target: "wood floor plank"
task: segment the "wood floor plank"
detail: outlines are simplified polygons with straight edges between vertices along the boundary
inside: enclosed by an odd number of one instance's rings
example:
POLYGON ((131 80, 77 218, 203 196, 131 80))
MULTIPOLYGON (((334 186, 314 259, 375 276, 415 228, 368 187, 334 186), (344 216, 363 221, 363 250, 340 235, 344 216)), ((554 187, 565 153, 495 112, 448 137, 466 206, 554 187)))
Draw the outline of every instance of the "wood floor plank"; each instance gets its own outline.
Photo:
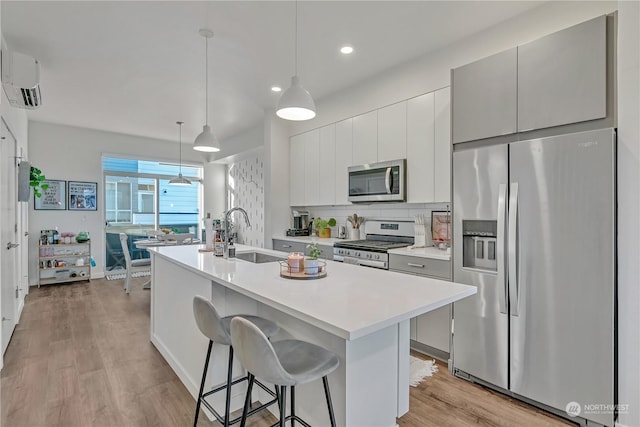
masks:
MULTIPOLYGON (((192 426, 195 401, 160 354, 149 341, 150 292, 141 288, 147 278, 136 278, 129 296, 122 290, 123 280, 112 281, 102 280, 31 288, 22 315, 4 359, 5 365, 1 373, 0 422, 3 427, 97 427, 192 426)), ((567 426, 571 423, 485 388, 454 377, 447 370, 446 365, 439 363, 439 372, 410 390, 410 412, 398 420, 399 427, 532 426, 567 426)), ((264 427, 272 424, 277 420, 269 413, 264 411, 249 418, 248 427, 264 427)), ((198 426, 216 426, 201 411, 198 426)))

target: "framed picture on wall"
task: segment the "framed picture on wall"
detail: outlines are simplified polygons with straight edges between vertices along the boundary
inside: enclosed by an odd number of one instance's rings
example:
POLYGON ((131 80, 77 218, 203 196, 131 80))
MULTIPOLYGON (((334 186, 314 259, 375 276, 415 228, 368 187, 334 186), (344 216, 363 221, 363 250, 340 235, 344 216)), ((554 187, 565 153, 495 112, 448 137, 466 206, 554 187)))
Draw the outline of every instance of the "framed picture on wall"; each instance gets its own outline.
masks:
POLYGON ((68 181, 68 190, 69 210, 89 210, 93 211, 97 210, 97 183, 91 182, 68 181))
POLYGON ((41 197, 34 197, 34 209, 39 210, 66 210, 66 181, 62 180, 55 180, 47 179, 42 181, 41 185, 48 185, 47 190, 41 190, 41 197))

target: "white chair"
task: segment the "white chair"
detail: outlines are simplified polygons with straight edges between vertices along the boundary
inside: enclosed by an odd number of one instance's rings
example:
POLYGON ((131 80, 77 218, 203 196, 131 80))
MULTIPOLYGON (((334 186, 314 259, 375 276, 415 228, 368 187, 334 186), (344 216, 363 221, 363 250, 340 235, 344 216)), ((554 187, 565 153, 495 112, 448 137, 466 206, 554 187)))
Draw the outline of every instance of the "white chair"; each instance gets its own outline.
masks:
POLYGON ((122 249, 125 257, 126 263, 126 278, 124 288, 127 294, 131 293, 130 292, 130 279, 133 273, 140 272, 151 272, 151 261, 149 258, 132 260, 130 254, 128 247, 128 237, 126 233, 119 233, 122 249))

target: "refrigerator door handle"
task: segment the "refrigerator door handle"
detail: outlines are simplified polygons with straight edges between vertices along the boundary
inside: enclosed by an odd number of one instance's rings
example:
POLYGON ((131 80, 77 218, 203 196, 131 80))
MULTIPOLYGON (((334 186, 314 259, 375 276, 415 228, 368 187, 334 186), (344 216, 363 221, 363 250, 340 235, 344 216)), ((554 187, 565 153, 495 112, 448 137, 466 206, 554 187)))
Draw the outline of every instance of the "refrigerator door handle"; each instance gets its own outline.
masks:
POLYGON ((507 299, 507 267, 505 249, 505 242, 507 237, 506 228, 507 202, 506 204, 507 188, 506 184, 499 184, 498 201, 497 234, 496 243, 497 277, 499 300, 499 309, 501 314, 507 314, 506 297, 507 299))
POLYGON ((517 267, 518 261, 518 217, 518 183, 510 183, 510 189, 508 235, 508 252, 509 302, 511 315, 518 317, 519 313, 518 305, 519 301, 518 271, 517 267))

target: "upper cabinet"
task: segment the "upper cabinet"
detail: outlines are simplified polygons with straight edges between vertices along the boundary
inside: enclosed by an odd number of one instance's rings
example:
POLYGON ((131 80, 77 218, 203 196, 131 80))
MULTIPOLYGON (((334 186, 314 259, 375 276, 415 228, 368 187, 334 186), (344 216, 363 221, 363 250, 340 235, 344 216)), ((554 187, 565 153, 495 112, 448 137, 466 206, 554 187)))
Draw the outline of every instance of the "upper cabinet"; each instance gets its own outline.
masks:
POLYGON ((453 131, 453 143, 456 143, 515 133, 517 124, 517 48, 508 50, 461 67, 454 69, 452 73, 453 131))
POLYGON ((607 118, 607 16, 601 16, 531 42, 452 70, 453 143, 469 141, 599 119, 607 118))
POLYGON ((340 205, 344 205, 349 204, 348 199, 348 167, 354 164, 352 155, 353 151, 353 120, 352 118, 335 123, 335 204, 340 205))
POLYGON ((423 95, 295 136, 290 138, 290 196, 291 206, 338 205, 348 205, 348 166, 400 159, 407 159, 407 203, 420 203, 448 202, 450 198, 450 157, 451 153, 450 116, 450 92, 449 87, 423 95))
POLYGON ((353 164, 358 165, 372 163, 377 161, 378 155, 377 110, 368 113, 353 117, 353 164))
POLYGON ((290 206, 304 206, 317 204, 320 181, 320 171, 318 159, 320 150, 319 135, 319 130, 317 129, 290 138, 290 206))
POLYGON ((335 204, 335 196, 336 164, 335 160, 336 156, 336 126, 334 124, 320 128, 319 136, 319 155, 316 162, 319 168, 319 183, 318 196, 316 201, 318 205, 331 205, 335 204))
POLYGON ((407 202, 412 203, 423 203, 434 200, 434 168, 429 166, 434 165, 435 126, 434 103, 434 93, 432 92, 407 100, 407 142, 406 146, 407 168, 407 202))
POLYGON ((305 143, 304 145, 305 135, 301 134, 290 138, 290 177, 289 181, 290 189, 290 206, 305 206, 305 184, 303 179, 305 174, 305 143))
POLYGON ((378 136, 377 161, 388 161, 392 160, 403 159, 407 157, 407 102, 405 101, 382 108, 378 110, 377 130, 378 136))
POLYGON ((435 92, 434 102, 435 108, 435 115, 434 131, 435 135, 434 154, 434 202, 449 202, 451 193, 451 111, 450 88, 446 87, 435 92))
POLYGON ((525 131, 602 118, 607 115, 606 106, 606 16, 601 16, 518 47, 518 131, 525 131))

